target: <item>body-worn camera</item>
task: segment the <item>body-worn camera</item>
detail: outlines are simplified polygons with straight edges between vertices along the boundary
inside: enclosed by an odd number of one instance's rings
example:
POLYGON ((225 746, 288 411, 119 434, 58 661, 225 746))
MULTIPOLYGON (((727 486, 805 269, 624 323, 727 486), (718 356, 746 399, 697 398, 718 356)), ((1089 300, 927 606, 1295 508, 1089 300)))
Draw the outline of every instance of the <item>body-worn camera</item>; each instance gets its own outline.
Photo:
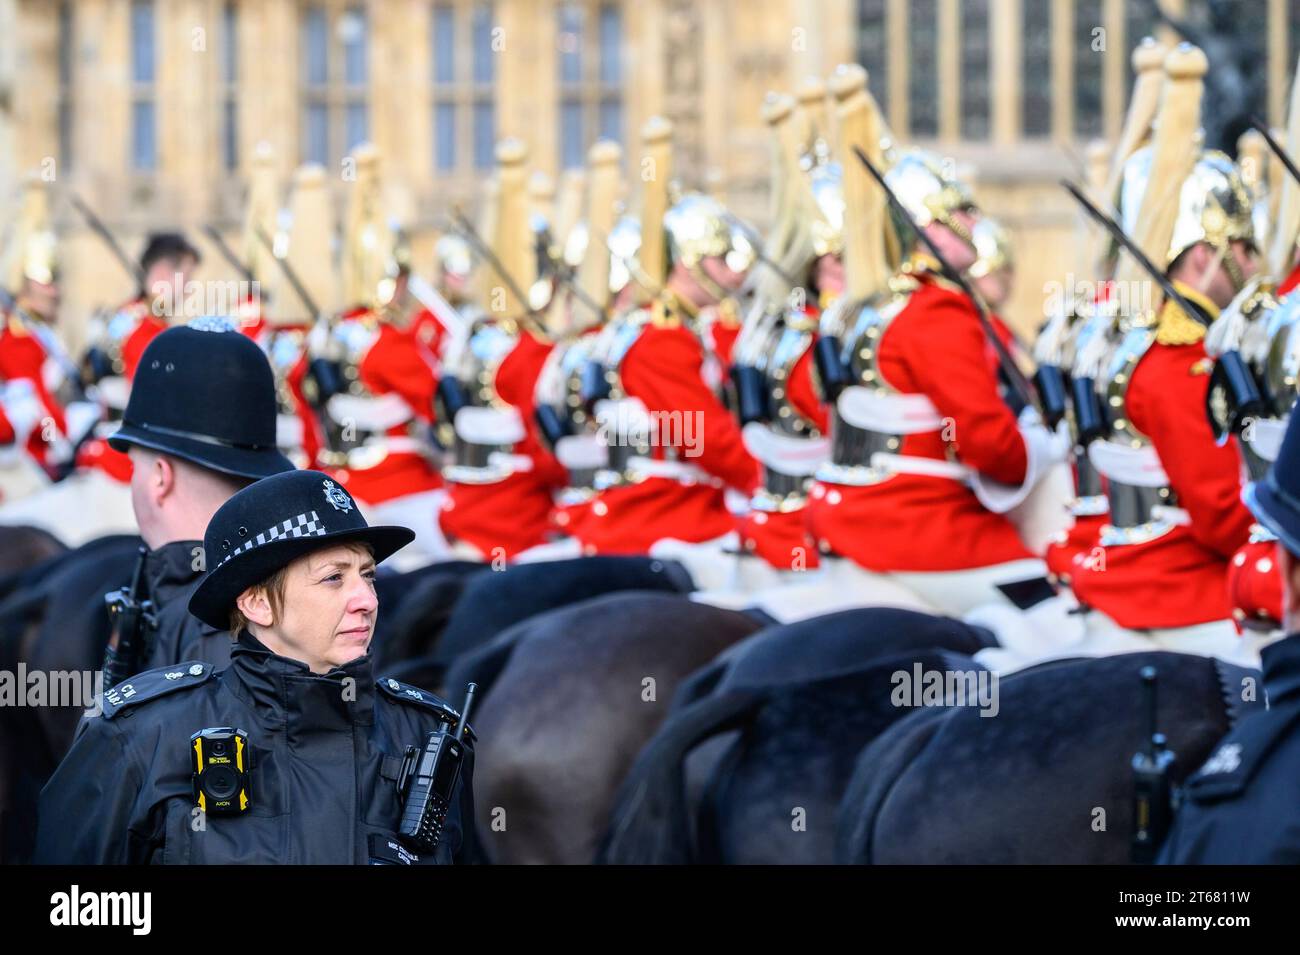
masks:
POLYGON ((197 807, 206 813, 221 814, 238 814, 248 810, 250 803, 251 752, 247 732, 231 727, 216 727, 201 730, 191 737, 194 797, 197 807))
POLYGON ((428 853, 437 848, 464 760, 464 734, 476 684, 470 683, 456 728, 445 722, 428 736, 423 747, 408 746, 397 780, 398 792, 404 795, 403 810, 397 836, 401 843, 416 852, 428 853))

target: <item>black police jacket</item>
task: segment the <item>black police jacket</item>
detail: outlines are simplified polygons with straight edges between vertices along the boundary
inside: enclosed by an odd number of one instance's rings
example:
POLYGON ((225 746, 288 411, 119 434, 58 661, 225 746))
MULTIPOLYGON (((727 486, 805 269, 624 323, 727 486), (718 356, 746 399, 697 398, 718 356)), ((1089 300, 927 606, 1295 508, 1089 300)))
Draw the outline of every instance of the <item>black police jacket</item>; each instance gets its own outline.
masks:
POLYGON ((1300 800, 1296 800, 1296 780, 1300 773, 1300 633, 1265 647, 1261 652, 1264 690, 1267 696, 1267 709, 1253 711, 1221 741, 1204 765, 1183 786, 1182 803, 1158 861, 1173 864, 1300 864, 1300 800))
POLYGON ((85 717, 71 750, 40 795, 35 861, 39 863, 215 864, 224 863, 356 864, 371 862, 443 864, 467 858, 472 837, 472 746, 466 746, 465 766, 434 857, 411 857, 395 840, 402 806, 395 783, 406 746, 420 746, 443 720, 456 720, 456 711, 431 694, 392 680, 373 681, 369 655, 322 675, 312 674, 304 664, 271 653, 251 635, 242 632, 225 671, 197 661, 145 672, 105 693, 102 715, 85 717), (205 814, 197 809, 192 780, 191 735, 205 728, 221 726, 245 730, 251 751, 250 807, 239 815, 205 814))

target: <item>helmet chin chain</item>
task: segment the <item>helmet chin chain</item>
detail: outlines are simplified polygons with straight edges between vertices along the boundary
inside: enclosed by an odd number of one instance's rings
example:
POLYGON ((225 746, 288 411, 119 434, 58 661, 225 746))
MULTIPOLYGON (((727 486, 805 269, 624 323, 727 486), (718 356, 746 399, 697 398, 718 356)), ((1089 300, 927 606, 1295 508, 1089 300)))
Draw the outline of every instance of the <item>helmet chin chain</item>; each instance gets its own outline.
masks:
POLYGON ((703 268, 703 260, 687 267, 689 275, 715 300, 715 304, 720 303, 727 298, 730 293, 707 274, 703 268))

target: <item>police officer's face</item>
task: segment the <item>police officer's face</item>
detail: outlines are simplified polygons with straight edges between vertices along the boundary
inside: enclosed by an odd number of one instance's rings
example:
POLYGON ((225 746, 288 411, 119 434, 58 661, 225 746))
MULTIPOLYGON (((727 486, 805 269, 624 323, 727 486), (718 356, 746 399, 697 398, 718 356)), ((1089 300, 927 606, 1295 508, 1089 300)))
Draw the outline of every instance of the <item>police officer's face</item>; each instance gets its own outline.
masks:
POLYGON ((282 605, 278 615, 272 614, 265 597, 253 599, 251 606, 244 606, 251 591, 240 597, 240 608, 253 626, 254 635, 273 652, 306 663, 314 673, 323 673, 352 661, 366 652, 372 638, 378 607, 374 584, 375 563, 367 547, 339 545, 311 553, 294 561, 287 569, 282 605))

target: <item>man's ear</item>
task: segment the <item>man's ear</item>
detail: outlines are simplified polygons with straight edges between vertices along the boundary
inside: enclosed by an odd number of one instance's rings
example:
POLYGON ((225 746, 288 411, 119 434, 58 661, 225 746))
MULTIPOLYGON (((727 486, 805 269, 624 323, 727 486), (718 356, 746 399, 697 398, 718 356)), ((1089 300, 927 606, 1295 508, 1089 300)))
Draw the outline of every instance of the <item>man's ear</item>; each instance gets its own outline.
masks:
POLYGON ((150 487, 155 497, 156 502, 160 502, 165 498, 176 492, 177 470, 171 458, 166 455, 160 454, 153 459, 153 472, 151 476, 150 487))
POLYGON ((274 621, 274 616, 265 587, 255 586, 247 589, 236 599, 236 607, 249 622, 265 627, 270 627, 274 621))

